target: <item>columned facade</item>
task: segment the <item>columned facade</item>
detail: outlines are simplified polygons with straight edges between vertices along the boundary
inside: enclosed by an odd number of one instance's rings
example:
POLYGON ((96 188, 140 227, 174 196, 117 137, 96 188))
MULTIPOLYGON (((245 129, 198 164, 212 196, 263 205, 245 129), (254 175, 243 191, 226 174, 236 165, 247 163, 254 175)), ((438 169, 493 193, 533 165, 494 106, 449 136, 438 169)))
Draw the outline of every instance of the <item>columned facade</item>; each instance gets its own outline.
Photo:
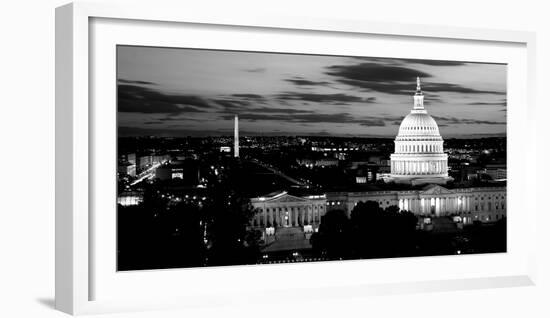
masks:
POLYGON ((255 227, 267 228, 298 227, 310 226, 314 229, 318 227, 321 221, 321 217, 325 214, 326 208, 326 196, 322 195, 316 195, 300 197, 289 195, 286 191, 269 196, 261 197, 251 199, 251 203, 256 212, 251 225, 255 227))
POLYGON ((461 216, 466 224, 478 220, 484 222, 491 222, 496 221, 506 216, 506 187, 490 187, 468 188, 447 189, 439 185, 428 185, 422 190, 405 190, 383 191, 353 192, 327 193, 327 210, 342 209, 349 215, 358 202, 374 201, 378 203, 381 208, 386 208, 392 205, 420 216, 461 216))

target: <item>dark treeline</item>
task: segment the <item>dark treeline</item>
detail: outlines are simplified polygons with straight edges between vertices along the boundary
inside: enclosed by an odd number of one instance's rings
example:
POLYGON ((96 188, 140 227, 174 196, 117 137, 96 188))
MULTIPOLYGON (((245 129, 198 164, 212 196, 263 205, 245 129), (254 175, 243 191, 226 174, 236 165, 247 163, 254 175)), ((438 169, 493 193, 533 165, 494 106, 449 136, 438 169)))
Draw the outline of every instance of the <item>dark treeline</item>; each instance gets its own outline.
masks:
POLYGON ((118 270, 150 269, 245 264, 254 264, 258 260, 261 234, 247 226, 254 214, 248 198, 236 190, 236 177, 228 176, 209 181, 210 186, 206 192, 205 200, 173 202, 158 195, 156 183, 144 185, 144 199, 140 205, 128 207, 118 206, 117 234, 118 238, 117 245, 118 253, 117 258, 118 270))
POLYGON ((506 252, 506 218, 501 219, 493 224, 483 224, 476 220, 473 225, 466 226, 464 230, 438 233, 417 229, 418 219, 413 213, 406 211, 399 211, 398 206, 392 206, 382 209, 376 201, 358 202, 348 217, 343 210, 330 210, 323 216, 318 232, 312 235, 311 242, 316 254, 330 260, 349 259, 444 255, 476 253, 485 253, 506 252))
POLYGON ((319 231, 312 236, 311 241, 313 247, 317 252, 330 259, 374 258, 406 256, 414 253, 417 218, 414 214, 406 211, 401 211, 395 206, 391 206, 385 209, 380 208, 376 201, 358 202, 349 218, 343 210, 328 211, 322 219, 319 231))

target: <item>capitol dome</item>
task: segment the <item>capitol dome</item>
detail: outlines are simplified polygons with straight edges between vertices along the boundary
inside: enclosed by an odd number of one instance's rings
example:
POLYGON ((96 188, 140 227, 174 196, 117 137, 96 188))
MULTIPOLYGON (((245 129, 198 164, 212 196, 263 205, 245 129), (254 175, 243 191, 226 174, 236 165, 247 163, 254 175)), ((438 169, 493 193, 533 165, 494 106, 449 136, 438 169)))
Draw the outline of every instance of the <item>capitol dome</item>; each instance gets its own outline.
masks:
POLYGON ((399 183, 422 184, 430 183, 443 184, 453 179, 448 176, 448 156, 443 151, 443 140, 440 134, 438 126, 435 120, 428 114, 423 102, 424 98, 420 84, 420 79, 417 77, 417 88, 414 98, 414 105, 412 110, 403 120, 399 128, 398 134, 395 140, 395 150, 391 157, 391 175, 390 180, 399 183))
POLYGON ((431 116, 426 113, 409 113, 403 120, 400 126, 398 135, 403 136, 411 136, 415 135, 432 136, 439 136, 439 130, 438 126, 436 122, 431 116))

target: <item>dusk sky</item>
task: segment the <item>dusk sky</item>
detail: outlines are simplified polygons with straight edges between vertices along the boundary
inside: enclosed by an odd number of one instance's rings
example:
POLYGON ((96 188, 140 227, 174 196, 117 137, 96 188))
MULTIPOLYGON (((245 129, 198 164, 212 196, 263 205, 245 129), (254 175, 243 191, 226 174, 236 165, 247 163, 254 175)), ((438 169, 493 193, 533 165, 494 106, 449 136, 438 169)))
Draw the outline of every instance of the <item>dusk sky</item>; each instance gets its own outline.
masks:
POLYGON ((154 135, 159 136, 199 136, 232 134, 234 114, 239 114, 241 135, 323 135, 368 137, 372 136, 395 137, 401 121, 412 109, 417 75, 421 78, 426 108, 438 124, 443 138, 458 137, 503 136, 506 131, 506 65, 463 62, 307 55, 123 46, 118 46, 118 123, 120 136, 154 135))

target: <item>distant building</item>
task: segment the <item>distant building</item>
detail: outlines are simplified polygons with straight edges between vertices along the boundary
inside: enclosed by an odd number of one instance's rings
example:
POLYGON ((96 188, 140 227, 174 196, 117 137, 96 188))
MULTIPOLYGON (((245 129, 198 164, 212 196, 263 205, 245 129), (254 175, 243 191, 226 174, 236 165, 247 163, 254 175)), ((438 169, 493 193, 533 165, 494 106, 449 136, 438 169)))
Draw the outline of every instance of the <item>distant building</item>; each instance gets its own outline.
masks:
POLYGON ((129 153, 121 155, 121 161, 125 161, 130 163, 136 165, 136 154, 134 153, 129 153))
POLYGON ((155 171, 155 178, 165 181, 170 180, 179 180, 183 183, 189 185, 198 185, 200 178, 200 171, 198 162, 191 160, 187 160, 183 161, 174 161, 168 164, 160 165, 155 171))
POLYGON ((220 152, 225 153, 231 153, 231 147, 227 146, 221 146, 220 148, 220 152))
POLYGON ((117 204, 119 204, 123 206, 132 206, 139 205, 142 201, 143 203, 143 193, 138 191, 127 191, 120 193, 117 198, 117 204))
POLYGON ((140 172, 147 169, 152 163, 152 156, 150 155, 141 155, 137 157, 137 168, 138 172, 140 172))
POLYGON ((296 161, 299 165, 311 168, 316 167, 333 167, 338 166, 339 160, 335 158, 323 158, 315 159, 306 158, 302 159, 297 159, 296 161))
POLYGON ((367 176, 356 176, 356 183, 358 184, 362 184, 367 183, 367 178, 368 180, 367 176))
POLYGON ((156 154, 151 156, 151 163, 154 164, 160 164, 165 162, 169 160, 170 160, 170 155, 164 154, 156 154))
POLYGON ((326 204, 326 195, 296 196, 288 194, 285 190, 283 192, 272 194, 262 197, 251 198, 251 205, 257 210, 257 215, 253 218, 252 225, 256 227, 302 227, 305 225, 312 225, 315 229, 321 221, 321 217, 325 214, 326 204))
POLYGON ((448 189, 440 185, 433 184, 425 186, 422 190, 400 190, 353 192, 330 192, 326 193, 327 210, 340 209, 345 211, 349 215, 358 202, 374 201, 379 203, 380 207, 398 206, 402 210, 406 210, 420 216, 435 217, 457 215, 461 216, 466 224, 471 223, 476 220, 483 222, 491 222, 496 221, 506 216, 506 187, 501 186, 448 189))
POLYGON ((136 176, 136 165, 126 161, 127 162, 120 162, 118 165, 118 172, 119 174, 126 175, 134 177, 136 176))
POLYGON ((378 203, 380 207, 384 209, 394 205, 401 210, 409 211, 418 216, 423 223, 429 222, 435 217, 452 217, 453 222, 460 226, 478 221, 485 223, 495 222, 506 217, 506 187, 485 187, 448 189, 440 185, 430 184, 419 190, 402 190, 347 192, 328 192, 322 195, 298 196, 290 195, 285 191, 260 197, 251 198, 251 204, 256 211, 249 226, 261 230, 265 244, 263 252, 275 252, 301 250, 311 248, 309 240, 311 233, 317 231, 322 221, 322 217, 331 210, 343 210, 349 217, 354 207, 360 202, 373 201, 378 203))
POLYGON ((490 176, 493 180, 506 180, 507 178, 507 171, 506 164, 487 164, 483 172, 490 176))

